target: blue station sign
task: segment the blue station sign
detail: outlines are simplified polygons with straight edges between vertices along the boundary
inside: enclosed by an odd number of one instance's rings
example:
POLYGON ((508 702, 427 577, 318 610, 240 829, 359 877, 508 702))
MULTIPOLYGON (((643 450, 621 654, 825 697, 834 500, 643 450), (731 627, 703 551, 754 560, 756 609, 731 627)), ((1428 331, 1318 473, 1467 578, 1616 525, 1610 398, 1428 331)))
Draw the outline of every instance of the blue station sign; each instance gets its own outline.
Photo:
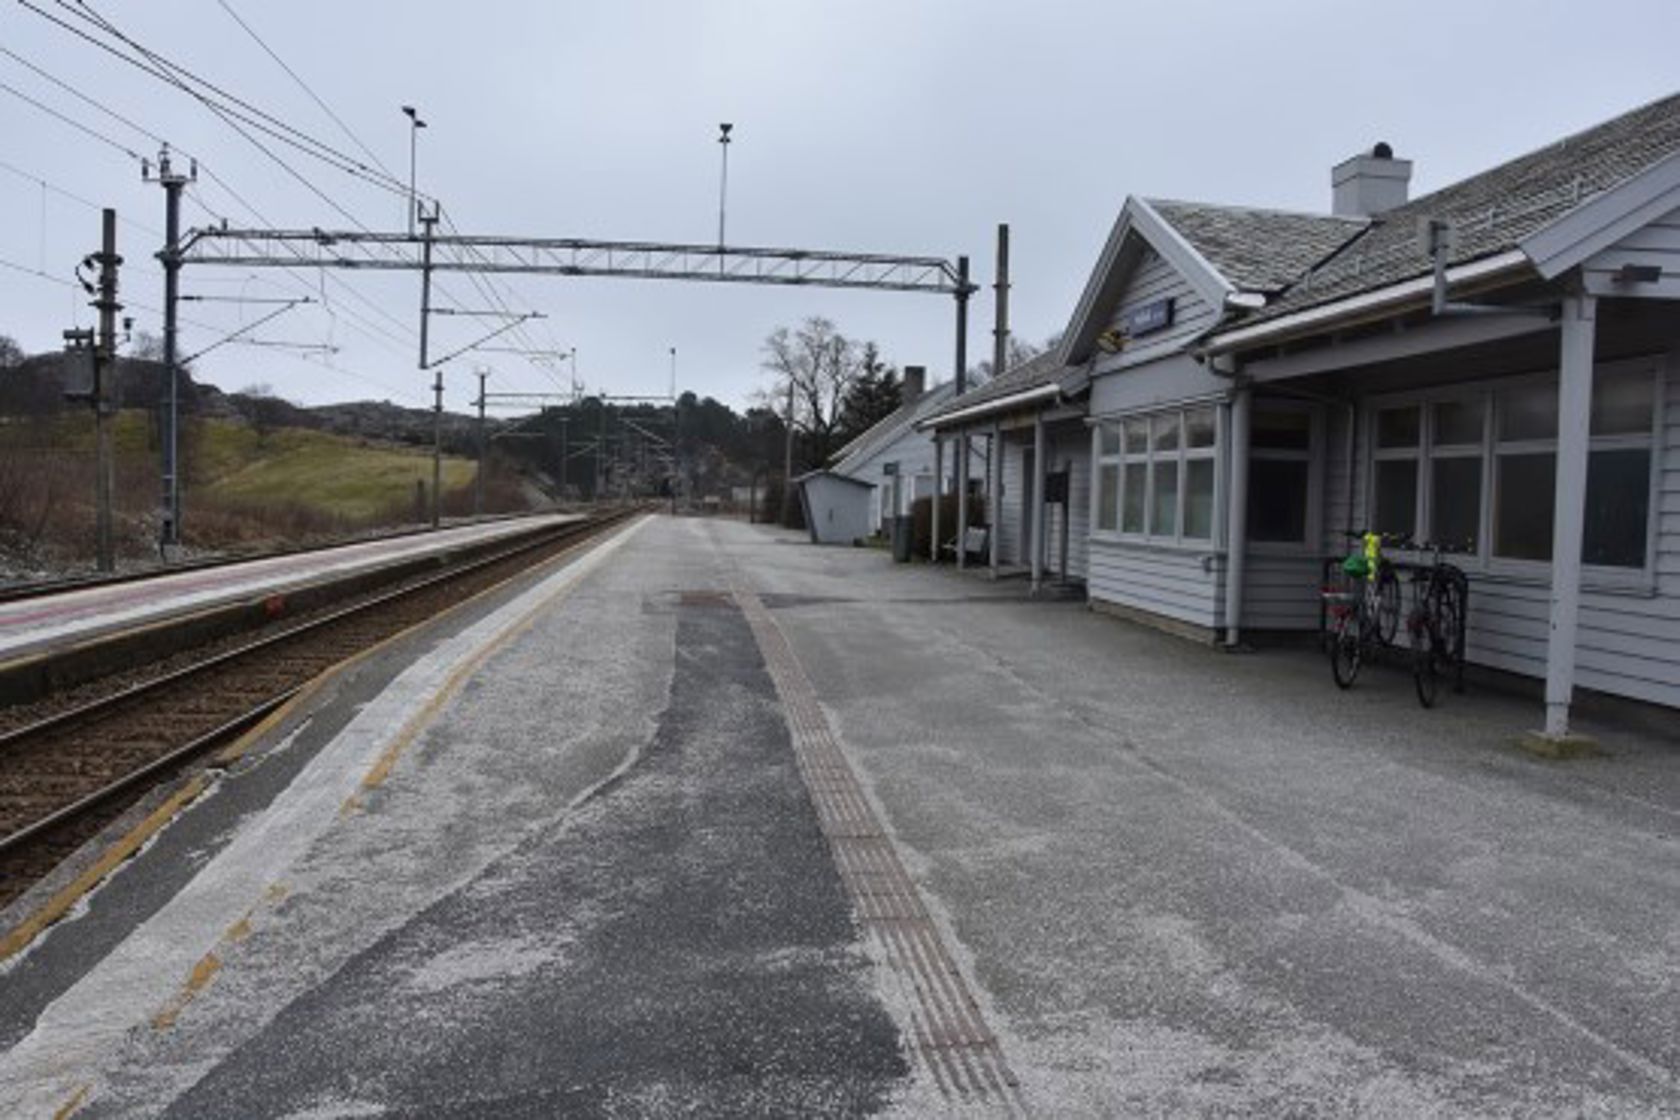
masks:
POLYGON ((1123 331, 1128 338, 1135 338, 1159 331, 1171 325, 1173 321, 1174 299, 1167 297, 1134 308, 1125 315, 1123 322, 1123 331))

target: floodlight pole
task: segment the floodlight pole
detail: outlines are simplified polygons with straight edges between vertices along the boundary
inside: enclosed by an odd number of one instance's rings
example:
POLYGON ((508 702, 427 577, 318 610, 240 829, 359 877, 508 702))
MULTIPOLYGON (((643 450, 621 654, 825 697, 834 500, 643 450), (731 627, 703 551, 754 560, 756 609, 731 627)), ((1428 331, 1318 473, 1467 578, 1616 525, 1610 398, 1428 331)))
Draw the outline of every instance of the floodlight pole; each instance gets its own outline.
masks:
POLYGON ((400 110, 410 119, 410 166, 409 189, 407 209, 407 227, 410 237, 414 234, 418 210, 416 169, 417 171, 417 136, 420 129, 427 127, 425 122, 419 118, 416 108, 405 104, 400 110))
POLYGON ((719 141, 721 152, 721 163, 718 242, 720 250, 725 244, 725 213, 727 189, 727 173, 730 133, 733 127, 731 123, 724 122, 719 125, 720 130, 719 141))

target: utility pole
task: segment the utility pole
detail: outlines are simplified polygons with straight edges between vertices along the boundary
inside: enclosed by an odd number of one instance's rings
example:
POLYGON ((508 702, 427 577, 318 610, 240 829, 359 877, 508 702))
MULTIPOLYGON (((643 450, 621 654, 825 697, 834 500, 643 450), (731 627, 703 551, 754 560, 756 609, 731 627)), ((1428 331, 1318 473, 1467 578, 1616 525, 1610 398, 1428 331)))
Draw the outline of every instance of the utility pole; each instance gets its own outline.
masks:
POLYGON ((600 402, 599 432, 595 449, 596 469, 595 502, 599 505, 605 488, 606 473, 604 460, 607 432, 607 403, 603 397, 600 402))
POLYGON ((1007 223, 1000 223, 997 229, 996 276, 994 284, 995 298, 993 361, 992 377, 999 377, 1005 372, 1010 331, 1008 306, 1010 282, 1009 277, 1009 258, 1010 228, 1007 223))
MULTIPOLYGON (((968 524, 968 478, 970 439, 966 428, 959 428, 955 443, 957 499, 957 516, 955 562, 959 570, 965 567, 965 546, 968 524)), ((959 255, 957 269, 955 361, 955 393, 960 397, 966 389, 967 327, 969 288, 969 259, 959 255)), ((936 454, 936 471, 934 485, 932 523, 933 527, 932 558, 936 565, 939 559, 938 512, 944 480, 941 476, 943 469, 936 454)))
POLYGON ((784 472, 784 481, 779 518, 784 527, 788 521, 791 497, 791 476, 794 448, 794 382, 790 376, 788 388, 788 397, 786 409, 786 430, 784 472))
POLYGON ((569 473, 569 417, 563 414, 560 419, 561 430, 560 485, 560 495, 563 502, 567 497, 569 473))
POLYGON ((118 272, 122 259, 116 252, 116 210, 106 207, 102 213, 102 248, 92 259, 98 266, 97 297, 92 303, 99 313, 97 342, 94 348, 94 372, 93 395, 96 435, 96 562, 99 572, 114 571, 112 512, 113 490, 113 455, 111 429, 111 385, 115 375, 116 340, 115 336, 116 316, 122 305, 117 302, 118 272))
POLYGON ((442 397, 444 385, 442 369, 438 368, 433 386, 434 396, 434 441, 432 471, 432 493, 431 525, 434 530, 440 528, 441 512, 441 448, 443 408, 442 397))
POLYGON ((671 512, 674 516, 678 510, 678 498, 682 479, 681 456, 681 411, 676 389, 677 381, 676 371, 677 349, 674 345, 670 348, 671 370, 671 393, 673 413, 672 468, 671 512))
POLYGON ((423 371, 430 367, 428 346, 433 263, 433 242, 438 213, 435 205, 432 210, 421 214, 420 218, 423 228, 422 251, 422 284, 419 331, 419 368, 423 371))
POLYGON ((485 438, 486 382, 490 371, 482 367, 476 371, 479 383, 479 393, 476 401, 477 409, 477 468, 475 474, 474 507, 473 511, 476 518, 483 515, 483 486, 486 456, 486 445, 485 438))
MULTIPOLYGON (((422 256, 422 285, 420 310, 418 367, 423 372, 430 367, 428 346, 431 303, 433 243, 438 214, 435 205, 430 211, 419 214, 423 229, 422 256)), ((441 452, 443 375, 440 367, 436 373, 433 389, 435 397, 434 411, 433 486, 431 509, 431 525, 434 530, 441 526, 441 452)))
POLYGON ((165 244, 157 256, 164 268, 163 338, 165 375, 168 380, 168 406, 162 441, 163 516, 160 534, 160 547, 165 550, 179 545, 181 513, 179 447, 180 404, 179 399, 178 338, 179 277, 181 268, 180 236, 180 202, 183 188, 197 177, 196 159, 190 165, 190 174, 183 175, 173 169, 169 150, 166 143, 160 151, 155 178, 146 162, 142 162, 142 181, 154 181, 164 186, 166 202, 165 244))

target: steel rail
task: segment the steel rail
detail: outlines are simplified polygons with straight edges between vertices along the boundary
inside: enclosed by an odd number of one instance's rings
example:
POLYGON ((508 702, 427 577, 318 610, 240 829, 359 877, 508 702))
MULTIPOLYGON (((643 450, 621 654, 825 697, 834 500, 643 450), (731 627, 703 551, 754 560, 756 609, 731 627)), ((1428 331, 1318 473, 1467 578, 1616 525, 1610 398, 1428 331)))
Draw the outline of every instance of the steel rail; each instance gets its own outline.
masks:
MULTIPOLYGON (((590 536, 621 521, 627 514, 617 512, 587 520, 555 526, 554 530, 421 579, 249 643, 0 735, 0 754, 16 749, 27 740, 110 715, 115 709, 202 674, 275 649, 279 645, 436 588, 530 552, 590 536)), ((261 720, 300 691, 307 681, 287 686, 207 732, 144 763, 102 787, 0 838, 0 856, 84 815, 147 780, 174 767, 261 720)))
POLYGON ((600 527, 601 521, 571 522, 502 550, 462 563, 403 586, 386 591, 156 677, 0 734, 0 755, 37 736, 102 716, 117 706, 294 639, 472 573, 490 565, 580 534, 586 529, 600 527))
POLYGON ((0 856, 15 849, 61 825, 71 822, 108 801, 132 789, 255 724, 301 691, 304 686, 298 685, 270 698, 208 732, 133 770, 103 787, 0 839, 0 856))

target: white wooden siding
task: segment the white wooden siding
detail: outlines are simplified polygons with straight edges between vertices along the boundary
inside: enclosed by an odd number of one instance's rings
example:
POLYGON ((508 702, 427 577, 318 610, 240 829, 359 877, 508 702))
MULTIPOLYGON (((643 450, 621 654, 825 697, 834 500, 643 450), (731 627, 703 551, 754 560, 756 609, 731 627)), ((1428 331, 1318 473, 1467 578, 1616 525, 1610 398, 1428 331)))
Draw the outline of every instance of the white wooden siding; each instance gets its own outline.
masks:
MULTIPOLYGON (((1088 551, 1090 487, 1090 430, 1081 422, 1062 422, 1047 427, 1045 446, 1049 468, 1058 470, 1065 463, 1070 466, 1068 565, 1070 576, 1085 579, 1088 551)), ((1021 497, 1030 490, 1030 480, 1024 477, 1025 459, 1033 447, 1031 429, 1005 434, 1004 439, 1002 507, 998 519, 1000 564, 1030 566, 1030 524, 1023 522, 1021 497)), ((1046 542, 1046 572, 1053 572, 1060 559, 1061 506, 1049 505, 1045 522, 1046 542)))
MULTIPOLYGON (((1321 559, 1310 556, 1257 553, 1251 550, 1246 557, 1242 628, 1258 630, 1314 630, 1318 624, 1321 559)), ((1220 625, 1224 624, 1223 598, 1220 594, 1220 625)))
POLYGON ((1218 312, 1164 259, 1152 250, 1126 281, 1117 304, 1107 321, 1108 328, 1121 328, 1127 315, 1141 306, 1166 298, 1174 299, 1173 322, 1169 327, 1129 342, 1126 349, 1114 359, 1101 364, 1101 368, 1124 368, 1142 363, 1178 349, 1213 323, 1218 312))
POLYGON ((1671 283, 1680 279, 1680 210, 1675 210, 1629 235, 1613 246, 1589 258, 1582 266, 1587 278, 1610 281, 1624 265, 1656 266, 1661 270, 1662 279, 1671 283))
POLYGON ((1017 438, 1006 434, 1002 438, 1002 490, 997 520, 999 528, 999 560, 1002 565, 1017 565, 1026 563, 1025 541, 1027 533, 1021 514, 1021 496, 1024 492, 1023 468, 1024 464, 1023 454, 1024 446, 1017 438))
MULTIPOLYGON (((857 463, 846 473, 850 476, 879 487, 891 487, 892 478, 883 474, 885 464, 896 462, 902 483, 902 499, 908 504, 913 494, 929 492, 934 466, 934 443, 931 435, 907 428, 900 436, 857 463), (922 483, 923 490, 915 490, 916 479, 924 476, 929 480, 922 483)), ((984 479, 984 440, 971 440, 971 478, 984 479)), ((944 468, 948 479, 954 477, 956 441, 948 441, 945 449, 944 468)), ((869 505, 871 531, 880 531, 880 507, 878 499, 869 505)))
POLYGON ((1220 563, 1203 563, 1207 553, 1123 543, 1096 537, 1089 542, 1088 587, 1090 598, 1121 605, 1210 630, 1218 626, 1223 584, 1220 563))
MULTIPOLYGON (((1666 364, 1665 414, 1655 455, 1659 458, 1656 557, 1651 594, 1586 589, 1582 592, 1577 650, 1577 684, 1604 692, 1671 706, 1680 706, 1680 359, 1671 356, 1666 364)), ((1544 582, 1500 578, 1471 571, 1467 656, 1472 662, 1527 676, 1544 677, 1550 589, 1544 582)), ((1348 494, 1344 416, 1332 417, 1325 546, 1327 553, 1346 551, 1347 543, 1340 535, 1351 503, 1354 529, 1362 528, 1368 489, 1366 464, 1367 425, 1360 425, 1353 493, 1348 494)))

